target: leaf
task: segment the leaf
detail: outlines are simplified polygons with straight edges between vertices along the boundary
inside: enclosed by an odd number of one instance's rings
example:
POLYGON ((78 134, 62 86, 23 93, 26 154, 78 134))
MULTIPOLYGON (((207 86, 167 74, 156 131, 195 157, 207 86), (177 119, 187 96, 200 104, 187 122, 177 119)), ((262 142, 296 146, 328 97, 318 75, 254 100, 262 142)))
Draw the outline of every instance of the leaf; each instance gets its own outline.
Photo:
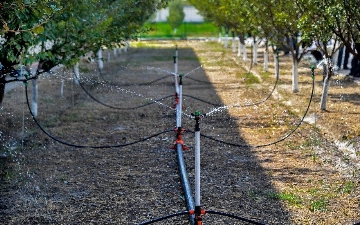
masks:
POLYGON ((42 34, 44 31, 44 27, 40 25, 41 26, 38 26, 34 28, 33 27, 33 32, 36 34, 42 34))

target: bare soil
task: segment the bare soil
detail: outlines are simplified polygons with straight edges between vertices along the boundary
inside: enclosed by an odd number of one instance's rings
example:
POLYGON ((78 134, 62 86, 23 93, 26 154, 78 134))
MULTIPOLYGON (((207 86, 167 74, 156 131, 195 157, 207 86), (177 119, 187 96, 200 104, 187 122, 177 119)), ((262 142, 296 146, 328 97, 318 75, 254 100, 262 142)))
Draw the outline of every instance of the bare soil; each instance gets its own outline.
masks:
MULTIPOLYGON (((183 152, 192 187, 194 182, 194 131, 195 121, 190 115, 196 111, 206 114, 201 123, 201 171, 201 202, 204 209, 229 213, 268 224, 353 224, 360 221, 359 148, 359 115, 360 111, 359 88, 356 79, 340 74, 333 78, 326 111, 319 111, 319 104, 322 88, 321 70, 315 70, 314 93, 309 109, 313 81, 309 64, 306 60, 300 64, 299 93, 291 93, 291 56, 280 54, 280 79, 276 82, 273 63, 269 63, 269 72, 263 72, 262 57, 263 49, 259 50, 259 62, 255 65, 238 57, 235 53, 216 42, 196 41, 134 42, 129 50, 114 58, 112 50, 100 75, 96 62, 81 62, 81 85, 75 85, 71 69, 62 69, 39 78, 38 122, 49 135, 45 134, 32 119, 27 105, 23 84, 7 93, 0 108, 1 173, 0 224, 137 224, 151 219, 186 210, 186 206, 179 175, 175 152, 171 148, 175 140, 175 131, 174 90, 174 77, 168 73, 174 70, 173 56, 177 45, 179 52, 179 72, 183 74, 183 108, 182 127, 186 129, 183 140, 190 149, 183 152), (131 144, 122 148, 110 146, 131 144), (147 140, 134 144, 132 143, 153 136, 147 140), (305 122, 300 123, 306 112, 305 122), (138 107, 155 101, 159 101, 142 107, 138 107)), ((205 214, 203 218, 204 224, 247 224, 237 220, 217 215, 205 214)), ((180 216, 155 224, 189 224, 188 216, 180 216)), ((33 89, 30 81, 27 91, 31 99, 33 89)), ((270 62, 275 61, 270 53, 270 62)))

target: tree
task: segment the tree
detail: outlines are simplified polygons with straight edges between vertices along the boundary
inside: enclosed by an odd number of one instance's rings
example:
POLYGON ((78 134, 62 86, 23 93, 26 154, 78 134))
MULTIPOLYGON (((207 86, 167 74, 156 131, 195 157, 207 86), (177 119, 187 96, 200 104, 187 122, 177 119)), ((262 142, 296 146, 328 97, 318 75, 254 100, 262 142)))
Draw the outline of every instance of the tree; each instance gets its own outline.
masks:
POLYGON ((7 79, 7 71, 13 71, 13 66, 20 63, 27 65, 35 62, 39 62, 39 66, 36 73, 31 79, 36 79, 40 74, 49 70, 53 67, 60 64, 67 66, 71 66, 78 62, 80 57, 89 52, 94 52, 103 47, 112 47, 122 43, 125 40, 135 38, 142 29, 143 23, 158 9, 167 5, 168 0, 151 0, 147 1, 127 0, 81 0, 65 1, 55 0, 51 1, 31 0, 23 1, 11 0, 0 4, 1 15, 0 20, 4 26, 0 31, 1 39, 2 44, 0 48, 0 61, 2 65, 0 80, 0 103, 4 93, 5 84, 9 82, 17 81, 17 79, 7 79))
POLYGON ((185 17, 184 8, 184 6, 182 0, 175 0, 169 4, 169 16, 167 17, 167 21, 174 30, 174 33, 176 33, 178 27, 182 24, 185 17))

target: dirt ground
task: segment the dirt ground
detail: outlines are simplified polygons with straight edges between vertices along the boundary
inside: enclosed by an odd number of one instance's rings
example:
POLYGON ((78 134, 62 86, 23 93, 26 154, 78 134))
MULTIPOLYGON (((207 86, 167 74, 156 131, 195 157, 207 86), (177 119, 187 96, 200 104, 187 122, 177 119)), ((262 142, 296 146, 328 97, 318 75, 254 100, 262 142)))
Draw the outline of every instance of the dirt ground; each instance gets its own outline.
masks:
MULTIPOLYGON (((24 83, 6 94, 0 110, 1 174, 0 224, 138 224, 145 221, 186 210, 175 152, 171 148, 175 141, 174 78, 170 73, 174 70, 173 56, 177 45, 179 56, 178 70, 183 74, 183 108, 182 127, 187 130, 183 137, 185 143, 190 149, 183 152, 192 189, 194 182, 194 131, 195 121, 190 115, 196 111, 206 114, 201 123, 201 200, 203 209, 229 213, 266 224, 353 224, 360 221, 359 154, 359 119, 360 108, 359 87, 356 79, 338 74, 333 78, 326 111, 318 110, 322 87, 322 71, 315 69, 314 92, 311 104, 312 80, 309 61, 304 60, 299 66, 299 93, 291 93, 291 56, 280 54, 280 79, 276 82, 274 74, 273 55, 270 54, 269 72, 263 72, 263 49, 259 49, 259 60, 257 65, 251 65, 250 60, 244 61, 229 48, 225 49, 220 43, 203 41, 179 41, 145 42, 131 42, 131 48, 114 57, 112 50, 100 74, 95 62, 82 62, 80 66, 81 86, 74 83, 72 70, 65 68, 39 78, 39 103, 37 121, 48 134, 44 133, 33 120, 26 103, 24 83), (300 123, 305 114, 304 122, 300 123)), ((207 214, 203 216, 204 224, 248 224, 234 219, 217 215, 207 214)), ((179 216, 156 224, 189 224, 188 216, 179 216)), ((33 87, 29 81, 28 92, 31 101, 33 87)), ((108 57, 108 52, 104 52, 104 59, 108 57)))

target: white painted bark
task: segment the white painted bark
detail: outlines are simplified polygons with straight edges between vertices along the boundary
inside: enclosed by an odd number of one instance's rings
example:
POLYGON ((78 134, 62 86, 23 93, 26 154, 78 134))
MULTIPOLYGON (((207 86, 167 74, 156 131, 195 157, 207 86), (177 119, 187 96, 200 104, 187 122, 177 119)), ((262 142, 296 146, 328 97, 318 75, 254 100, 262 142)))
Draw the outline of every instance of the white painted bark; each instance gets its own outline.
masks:
POLYGON ((253 63, 256 64, 258 63, 258 59, 257 61, 258 55, 258 45, 256 41, 254 41, 253 46, 253 63))
POLYGON ((103 69, 103 64, 102 55, 102 51, 100 48, 97 53, 97 57, 98 65, 99 69, 103 69))
POLYGON ((328 94, 329 89, 331 81, 329 78, 329 76, 326 76, 324 80, 323 89, 321 98, 320 107, 321 110, 326 110, 326 106, 328 94))
POLYGON ((122 53, 122 49, 121 46, 117 48, 117 51, 120 55, 122 53))
POLYGON ((219 35, 218 42, 221 43, 222 41, 222 36, 220 32, 219 35))
POLYGON ((31 109, 33 113, 34 117, 37 117, 38 113, 38 86, 37 79, 33 79, 32 82, 32 100, 31 109))
POLYGON ((79 72, 79 63, 76 63, 74 66, 73 70, 74 72, 74 83, 77 85, 79 85, 79 81, 80 77, 79 72))
POLYGON ((298 86, 298 63, 296 59, 293 59, 292 76, 292 89, 293 93, 297 93, 299 91, 298 86))
POLYGON ((118 57, 117 56, 117 48, 114 48, 113 50, 114 58, 118 57))
POLYGON ((128 49, 130 46, 129 42, 126 41, 124 47, 124 51, 125 53, 129 50, 128 49))
POLYGON ((240 40, 238 43, 238 51, 237 56, 240 57, 241 57, 241 52, 242 48, 240 40))
POLYGON ((267 72, 268 72, 268 53, 265 49, 264 54, 264 66, 263 64, 264 68, 264 71, 267 72))
POLYGON ((232 52, 236 52, 236 41, 235 37, 232 37, 232 52))
POLYGON ((228 48, 228 33, 226 33, 224 43, 224 47, 227 48, 228 48))
POLYGON ((243 52, 242 50, 243 56, 243 60, 246 61, 247 61, 247 55, 246 46, 244 43, 242 46, 243 48, 243 52))
POLYGON ((64 80, 61 80, 61 87, 60 91, 61 97, 63 97, 64 91, 64 80))
POLYGON ((109 51, 108 54, 108 58, 107 56, 108 63, 111 59, 111 55, 109 51))

